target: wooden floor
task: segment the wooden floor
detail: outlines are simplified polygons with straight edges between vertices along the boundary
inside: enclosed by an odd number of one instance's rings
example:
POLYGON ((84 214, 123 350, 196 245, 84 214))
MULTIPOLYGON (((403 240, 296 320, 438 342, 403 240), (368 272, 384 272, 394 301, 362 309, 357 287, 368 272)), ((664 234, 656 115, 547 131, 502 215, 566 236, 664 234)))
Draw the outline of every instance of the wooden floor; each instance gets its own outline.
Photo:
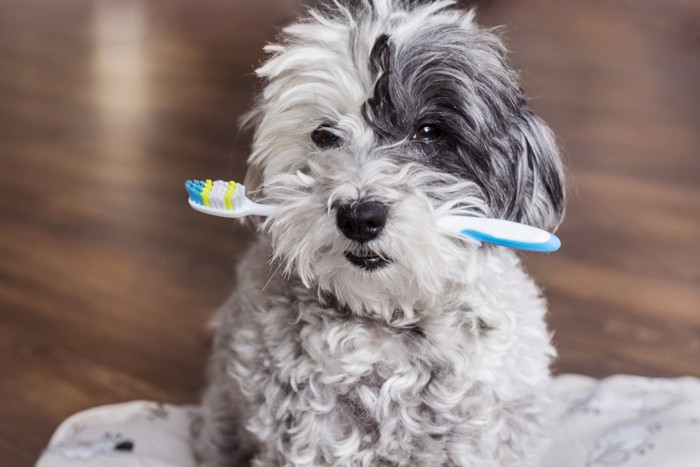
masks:
MULTIPOLYGON (((247 141, 236 130, 236 118, 248 106, 254 85, 251 74, 264 43, 297 9, 293 1, 183 0, 163 2, 66 0, 0 1, 0 464, 6 467, 31 465, 57 423, 71 413, 91 406, 134 399, 154 399, 178 403, 195 401, 202 386, 202 369, 209 346, 205 322, 232 286, 232 270, 251 236, 231 222, 194 214, 184 202, 183 179, 208 177, 242 179, 247 141)), ((621 372, 661 376, 700 375, 700 3, 680 0, 490 1, 479 6, 481 21, 488 25, 508 24, 505 32, 535 109, 550 122, 565 148, 571 181, 568 217, 560 231, 564 246, 557 254, 527 256, 526 263, 550 296, 552 326, 560 356, 555 370, 600 376, 621 372)))

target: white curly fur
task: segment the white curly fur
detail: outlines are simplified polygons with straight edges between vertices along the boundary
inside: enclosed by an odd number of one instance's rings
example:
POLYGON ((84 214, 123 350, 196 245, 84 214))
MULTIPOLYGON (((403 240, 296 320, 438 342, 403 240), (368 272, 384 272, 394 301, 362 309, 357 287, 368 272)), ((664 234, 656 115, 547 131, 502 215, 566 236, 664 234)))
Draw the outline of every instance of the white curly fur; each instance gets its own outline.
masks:
MULTIPOLYGON (((428 165, 412 152, 410 138, 380 140, 362 114, 363 103, 370 99, 378 79, 367 66, 379 34, 388 33, 398 48, 411 43, 417 30, 444 25, 457 27, 494 44, 495 37, 473 24, 473 13, 452 9, 449 0, 414 6, 394 0, 365 0, 354 10, 337 3, 329 12, 312 11, 307 19, 284 29, 279 43, 265 48, 272 57, 257 70, 266 83, 251 119, 256 130, 248 182, 256 184, 258 199, 282 205, 281 214, 262 223, 259 240, 239 265, 236 290, 214 320, 215 338, 208 385, 203 402, 204 422, 195 447, 205 465, 275 465, 534 466, 548 443, 542 425, 550 363, 554 353, 544 319, 546 303, 512 251, 458 241, 437 230, 437 218, 449 214, 500 215, 476 180, 428 165), (378 238, 360 246, 343 235, 336 225, 336 202, 376 198, 391 207, 386 227, 378 238), (344 143, 336 149, 316 149, 308 134, 329 120, 344 143), (369 272, 349 263, 344 253, 373 251, 390 261, 382 268, 369 272)), ((517 180, 518 197, 528 190, 523 211, 554 217, 536 181, 517 180)), ((552 145, 547 128, 528 120, 543 145, 552 145)), ((537 167, 528 174, 519 169, 517 177, 535 176, 537 167)), ((476 116, 488 126, 489 116, 476 116)), ((484 62, 494 60, 483 51, 484 62)))

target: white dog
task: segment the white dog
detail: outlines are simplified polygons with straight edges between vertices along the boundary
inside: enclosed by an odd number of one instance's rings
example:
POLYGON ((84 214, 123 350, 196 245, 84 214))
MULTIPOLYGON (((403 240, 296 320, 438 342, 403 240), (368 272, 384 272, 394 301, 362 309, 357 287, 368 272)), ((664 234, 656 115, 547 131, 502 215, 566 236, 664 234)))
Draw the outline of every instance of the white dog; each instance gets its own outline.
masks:
POLYGON ((237 289, 218 314, 209 384, 204 397, 204 422, 195 448, 206 465, 229 466, 325 465, 400 466, 523 466, 536 464, 547 444, 543 421, 550 362, 554 355, 545 321, 546 303, 511 249, 463 242, 441 234, 436 219, 447 214, 485 215, 519 221, 543 228, 556 228, 564 212, 563 171, 550 129, 530 111, 514 71, 507 65, 505 48, 496 35, 475 25, 473 12, 456 9, 452 1, 338 0, 284 29, 277 44, 265 47, 271 57, 256 71, 265 84, 249 120, 256 130, 246 183, 261 201, 282 205, 281 213, 261 224, 259 240, 239 265, 237 289))

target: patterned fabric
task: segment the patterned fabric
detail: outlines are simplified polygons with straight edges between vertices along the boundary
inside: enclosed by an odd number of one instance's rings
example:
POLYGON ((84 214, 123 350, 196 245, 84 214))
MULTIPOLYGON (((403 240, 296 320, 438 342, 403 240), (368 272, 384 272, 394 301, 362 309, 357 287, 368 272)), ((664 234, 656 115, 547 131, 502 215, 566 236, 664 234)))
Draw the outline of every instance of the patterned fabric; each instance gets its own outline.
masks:
MULTIPOLYGON (((542 467, 585 467, 608 466, 637 467, 700 467, 700 380, 693 378, 659 379, 630 376, 614 376, 600 381, 578 375, 564 375, 554 378, 553 391, 554 443, 542 467)), ((190 438, 198 427, 199 420, 196 407, 171 405, 152 402, 130 402, 91 409, 74 415, 61 424, 37 463, 36 467, 109 467, 113 466, 192 467, 196 465, 190 449, 190 438)))
POLYGON ((196 429, 198 417, 196 408, 191 406, 176 406, 154 402, 136 401, 125 403, 98 407, 75 414, 62 423, 51 438, 49 445, 38 460, 36 467, 137 467, 191 467, 196 465, 190 446, 191 430, 196 429))
POLYGON ((700 467, 700 380, 693 378, 659 379, 630 376, 615 376, 599 381, 584 376, 564 375, 556 378, 553 387, 555 427, 553 431, 554 442, 544 465, 550 467, 584 466, 663 467, 700 467))

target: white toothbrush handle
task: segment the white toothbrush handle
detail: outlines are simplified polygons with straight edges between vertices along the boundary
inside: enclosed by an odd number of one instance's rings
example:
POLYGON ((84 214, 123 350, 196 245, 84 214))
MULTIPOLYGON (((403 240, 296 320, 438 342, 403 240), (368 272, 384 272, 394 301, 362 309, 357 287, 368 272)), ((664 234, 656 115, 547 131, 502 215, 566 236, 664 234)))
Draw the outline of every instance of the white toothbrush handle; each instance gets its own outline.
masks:
POLYGON ((466 216, 444 216, 437 221, 440 227, 455 235, 467 237, 471 239, 523 250, 545 252, 557 251, 561 244, 560 240, 554 235, 546 231, 527 225, 507 220, 466 216))
POLYGON ((196 210, 203 213, 215 216, 227 218, 239 218, 251 215, 265 216, 266 217, 273 216, 279 211, 279 206, 262 204, 254 202, 245 197, 243 205, 230 211, 206 206, 199 204, 191 199, 187 199, 191 207, 196 210))
POLYGON ((281 207, 274 205, 262 204, 251 201, 246 197, 247 204, 250 205, 251 213, 252 214, 260 216, 269 217, 276 215, 279 211, 281 207))

